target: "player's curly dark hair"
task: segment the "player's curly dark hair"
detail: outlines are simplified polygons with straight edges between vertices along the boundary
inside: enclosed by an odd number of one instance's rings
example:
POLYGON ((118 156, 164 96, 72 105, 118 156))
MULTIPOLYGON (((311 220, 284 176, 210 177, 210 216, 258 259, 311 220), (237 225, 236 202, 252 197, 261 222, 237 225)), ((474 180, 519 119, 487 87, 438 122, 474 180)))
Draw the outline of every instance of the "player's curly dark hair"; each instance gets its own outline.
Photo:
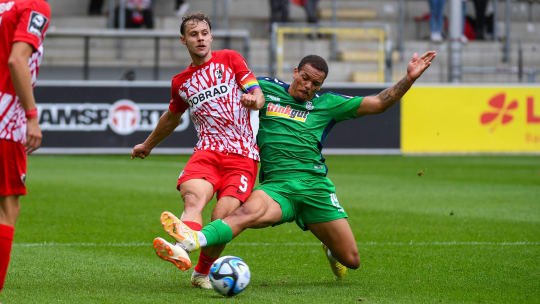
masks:
POLYGON ((308 55, 301 59, 301 60, 299 64, 298 65, 298 70, 300 70, 305 64, 309 64, 314 68, 325 73, 325 78, 328 74, 328 65, 325 59, 317 55, 308 55))
POLYGON ((183 37, 185 33, 185 24, 190 21, 194 20, 206 22, 208 24, 210 31, 212 28, 211 23, 209 17, 205 14, 202 12, 198 12, 194 13, 191 13, 187 15, 182 18, 182 22, 180 26, 180 33, 183 37))

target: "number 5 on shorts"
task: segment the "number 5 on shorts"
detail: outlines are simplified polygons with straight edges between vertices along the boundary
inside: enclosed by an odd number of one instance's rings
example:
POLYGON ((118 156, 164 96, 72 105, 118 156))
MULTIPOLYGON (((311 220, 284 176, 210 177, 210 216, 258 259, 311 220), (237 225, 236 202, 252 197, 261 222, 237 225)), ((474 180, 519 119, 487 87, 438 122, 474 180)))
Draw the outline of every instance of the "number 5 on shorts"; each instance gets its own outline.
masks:
POLYGON ((246 177, 243 175, 241 175, 240 182, 241 182, 241 186, 239 186, 239 190, 243 192, 246 192, 248 188, 248 181, 247 177, 246 177))

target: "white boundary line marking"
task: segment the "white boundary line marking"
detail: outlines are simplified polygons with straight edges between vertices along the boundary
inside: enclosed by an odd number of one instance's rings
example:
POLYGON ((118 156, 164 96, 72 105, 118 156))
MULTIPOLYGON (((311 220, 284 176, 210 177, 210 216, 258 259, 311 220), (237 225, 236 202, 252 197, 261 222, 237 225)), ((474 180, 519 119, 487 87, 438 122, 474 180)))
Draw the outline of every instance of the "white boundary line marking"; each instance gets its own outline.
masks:
MULTIPOLYGON (((440 241, 426 242, 419 242, 412 241, 408 242, 357 242, 357 246, 393 246, 397 247, 402 246, 418 247, 427 246, 539 246, 540 242, 521 241, 509 242, 457 241, 452 241, 444 242, 440 241)), ((31 243, 14 243, 12 247, 149 247, 153 245, 150 241, 148 242, 116 243, 61 243, 53 242, 31 243)), ((241 242, 234 242, 230 245, 243 246, 288 246, 304 246, 308 247, 313 246, 320 246, 320 243, 304 243, 298 242, 276 243, 265 243, 255 242, 251 243, 241 242)))

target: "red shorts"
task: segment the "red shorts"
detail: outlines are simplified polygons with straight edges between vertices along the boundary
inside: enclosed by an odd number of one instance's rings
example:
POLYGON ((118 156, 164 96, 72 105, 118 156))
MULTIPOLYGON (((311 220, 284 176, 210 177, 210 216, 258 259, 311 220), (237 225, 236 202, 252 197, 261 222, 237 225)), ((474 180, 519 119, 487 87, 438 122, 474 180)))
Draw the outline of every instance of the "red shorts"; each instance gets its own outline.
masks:
POLYGON ((213 151, 201 150, 193 154, 181 173, 178 180, 177 187, 180 190, 180 184, 188 180, 195 179, 204 179, 212 184, 218 200, 224 196, 231 196, 236 198, 243 202, 245 202, 252 191, 255 183, 257 172, 257 161, 247 157, 235 154, 227 154, 213 151))
POLYGON ((0 196, 21 195, 26 195, 26 189, 25 184, 27 165, 27 158, 24 147, 21 143, 13 142, 14 141, 0 139, 0 196))

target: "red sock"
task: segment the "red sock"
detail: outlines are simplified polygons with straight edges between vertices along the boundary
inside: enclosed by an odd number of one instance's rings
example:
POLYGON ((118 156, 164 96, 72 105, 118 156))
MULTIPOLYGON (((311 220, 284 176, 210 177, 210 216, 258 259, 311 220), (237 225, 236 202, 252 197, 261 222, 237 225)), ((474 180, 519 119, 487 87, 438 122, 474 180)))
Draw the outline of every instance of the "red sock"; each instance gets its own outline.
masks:
POLYGON ((198 262, 194 270, 201 274, 208 275, 210 271, 211 266, 215 260, 219 257, 210 257, 206 255, 201 251, 198 262))
MULTIPOLYGON (((203 274, 208 275, 210 271, 210 268, 213 263, 217 258, 209 257, 206 255, 201 251, 198 262, 194 270, 201 274, 203 274)), ((187 226, 194 230, 199 231, 202 229, 202 225, 196 222, 190 221, 183 221, 187 226)))
POLYGON ((0 224, 0 291, 2 290, 9 263, 13 237, 14 231, 14 227, 0 224))
POLYGON ((196 222, 192 221, 181 221, 185 224, 190 228, 196 231, 200 231, 202 229, 202 225, 196 222))

